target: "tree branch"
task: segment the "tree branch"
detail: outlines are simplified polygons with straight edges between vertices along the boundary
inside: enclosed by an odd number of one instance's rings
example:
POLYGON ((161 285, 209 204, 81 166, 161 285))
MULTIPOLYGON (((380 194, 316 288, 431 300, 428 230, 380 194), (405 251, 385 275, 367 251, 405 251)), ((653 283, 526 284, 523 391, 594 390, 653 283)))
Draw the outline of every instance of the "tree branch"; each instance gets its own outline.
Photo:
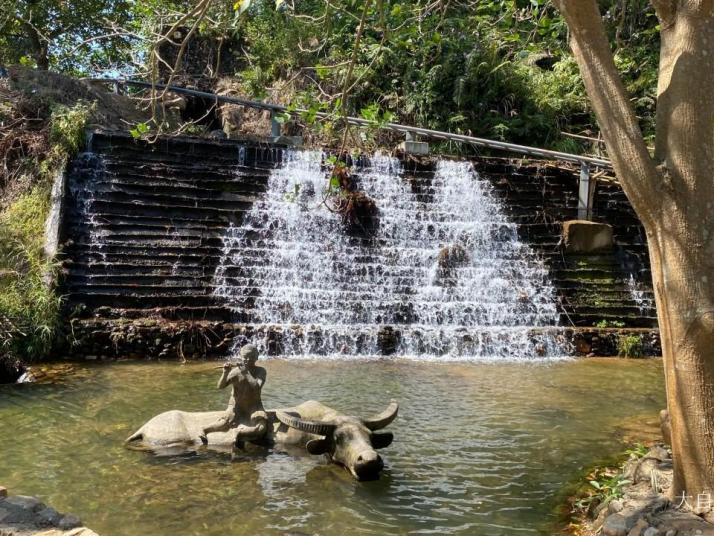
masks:
POLYGON ((660 21, 662 29, 665 29, 673 24, 677 9, 677 0, 650 0, 660 21))
POLYGON ((637 213, 647 223, 658 210, 660 200, 656 190, 659 174, 649 154, 628 96, 615 65, 596 0, 556 0, 556 5, 565 19, 570 31, 570 44, 582 75, 585 86, 614 166, 624 190, 637 213))

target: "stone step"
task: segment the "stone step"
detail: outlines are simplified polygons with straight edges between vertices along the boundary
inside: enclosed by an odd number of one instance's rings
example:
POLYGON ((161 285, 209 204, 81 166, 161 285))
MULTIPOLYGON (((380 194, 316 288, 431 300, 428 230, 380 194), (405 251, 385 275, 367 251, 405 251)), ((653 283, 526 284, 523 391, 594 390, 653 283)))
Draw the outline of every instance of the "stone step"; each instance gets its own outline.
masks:
POLYGON ((170 183, 164 181, 152 180, 141 181, 114 177, 110 180, 97 180, 90 183, 84 191, 91 191, 93 197, 103 197, 106 193, 119 192, 140 196, 148 194, 159 195, 174 195, 187 198, 210 199, 220 198, 228 194, 228 199, 234 199, 236 194, 245 196, 254 199, 265 191, 265 184, 258 183, 251 185, 236 181, 213 182, 209 185, 194 182, 182 181, 177 181, 170 183))
POLYGON ((241 193, 252 197, 263 194, 266 188, 266 182, 257 181, 250 183, 233 179, 229 180, 224 179, 220 181, 216 180, 206 181, 189 180, 176 178, 171 181, 158 179, 154 176, 139 179, 122 176, 106 177, 88 182, 87 187, 94 191, 112 191, 119 190, 138 195, 146 193, 171 194, 209 198, 225 193, 241 193))

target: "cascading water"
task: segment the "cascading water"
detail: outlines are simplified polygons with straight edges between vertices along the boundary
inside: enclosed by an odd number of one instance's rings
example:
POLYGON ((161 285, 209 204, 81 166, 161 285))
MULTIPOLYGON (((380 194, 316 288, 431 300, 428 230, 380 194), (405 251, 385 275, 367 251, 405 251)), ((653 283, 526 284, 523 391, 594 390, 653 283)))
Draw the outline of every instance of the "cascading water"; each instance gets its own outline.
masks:
POLYGON ((640 314, 645 315, 650 310, 654 309, 654 301, 652 297, 648 296, 648 294, 641 283, 637 280, 633 274, 630 274, 627 281, 627 288, 633 301, 639 310, 640 314))
MULTIPOLYGON (((487 358, 529 358, 562 354, 547 330, 533 329, 557 325, 558 317, 554 290, 547 280, 547 270, 532 251, 518 239, 516 225, 508 222, 487 181, 481 180, 468 163, 440 160, 433 176, 405 179, 398 160, 376 154, 367 165, 352 169, 358 187, 376 201, 379 211, 379 227, 371 238, 346 234, 340 215, 328 210, 321 201, 327 181, 320 152, 287 151, 283 165, 271 173, 265 198, 255 203, 240 226, 231 226, 225 235, 223 255, 215 276, 215 294, 227 300, 248 324, 265 327, 253 341, 265 349, 268 337, 280 336, 280 354, 293 356, 378 355, 386 353, 410 357, 452 359, 487 358)), ((239 337, 236 344, 247 342, 239 337)))
MULTIPOLYGON (((73 182, 70 188, 70 193, 76 200, 79 210, 87 217, 87 224, 89 253, 97 255, 103 262, 106 262, 106 238, 107 232, 103 228, 94 209, 94 205, 97 199, 95 188, 96 180, 88 180, 79 185, 73 182)), ((101 157, 91 152, 88 152, 78 155, 78 161, 82 163, 85 173, 91 174, 95 179, 104 172, 104 163, 101 157)))

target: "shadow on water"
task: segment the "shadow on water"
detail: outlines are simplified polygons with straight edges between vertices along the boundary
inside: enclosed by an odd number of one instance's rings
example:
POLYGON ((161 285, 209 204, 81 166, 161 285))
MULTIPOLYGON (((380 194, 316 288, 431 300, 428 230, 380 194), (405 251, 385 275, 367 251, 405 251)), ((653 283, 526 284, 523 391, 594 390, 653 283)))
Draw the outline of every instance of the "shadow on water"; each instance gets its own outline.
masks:
POLYGON ((654 415, 665 404, 660 361, 590 360, 533 364, 462 363, 434 364, 404 361, 270 361, 265 362, 269 374, 263 396, 267 407, 281 407, 316 398, 346 413, 365 416, 381 411, 392 397, 401 402, 400 416, 389 428, 395 435, 394 443, 382 452, 386 466, 379 481, 358 483, 342 468, 302 452, 260 449, 243 452, 217 452, 204 449, 161 456, 125 449, 122 441, 152 416, 173 407, 189 411, 219 409, 225 405, 229 393, 217 390, 215 364, 123 363, 100 366, 77 365, 77 373, 56 384, 0 386, 0 421, 4 439, 0 461, 0 482, 14 493, 37 495, 61 510, 74 512, 101 534, 281 534, 290 531, 308 534, 548 534, 555 521, 559 490, 595 461, 612 455, 623 448, 615 429, 641 415, 654 415))

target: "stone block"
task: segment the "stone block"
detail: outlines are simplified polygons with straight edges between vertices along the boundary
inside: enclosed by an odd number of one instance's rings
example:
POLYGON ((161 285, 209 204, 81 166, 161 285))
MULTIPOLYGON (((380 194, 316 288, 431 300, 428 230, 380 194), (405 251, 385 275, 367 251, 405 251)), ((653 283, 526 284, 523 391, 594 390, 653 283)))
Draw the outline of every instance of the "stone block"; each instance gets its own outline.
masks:
POLYGON ((612 227, 607 224, 597 223, 584 220, 571 220, 563 223, 562 238, 566 253, 586 254, 593 253, 598 253, 611 250, 613 246, 613 236, 612 227))
POLYGON ((269 137, 269 142, 271 143, 280 145, 281 144, 294 147, 302 147, 304 142, 302 136, 279 136, 269 137))
POLYGON ((415 141, 411 141, 407 140, 400 143, 399 148, 402 151, 406 154, 421 155, 429 155, 429 144, 426 142, 415 141))

